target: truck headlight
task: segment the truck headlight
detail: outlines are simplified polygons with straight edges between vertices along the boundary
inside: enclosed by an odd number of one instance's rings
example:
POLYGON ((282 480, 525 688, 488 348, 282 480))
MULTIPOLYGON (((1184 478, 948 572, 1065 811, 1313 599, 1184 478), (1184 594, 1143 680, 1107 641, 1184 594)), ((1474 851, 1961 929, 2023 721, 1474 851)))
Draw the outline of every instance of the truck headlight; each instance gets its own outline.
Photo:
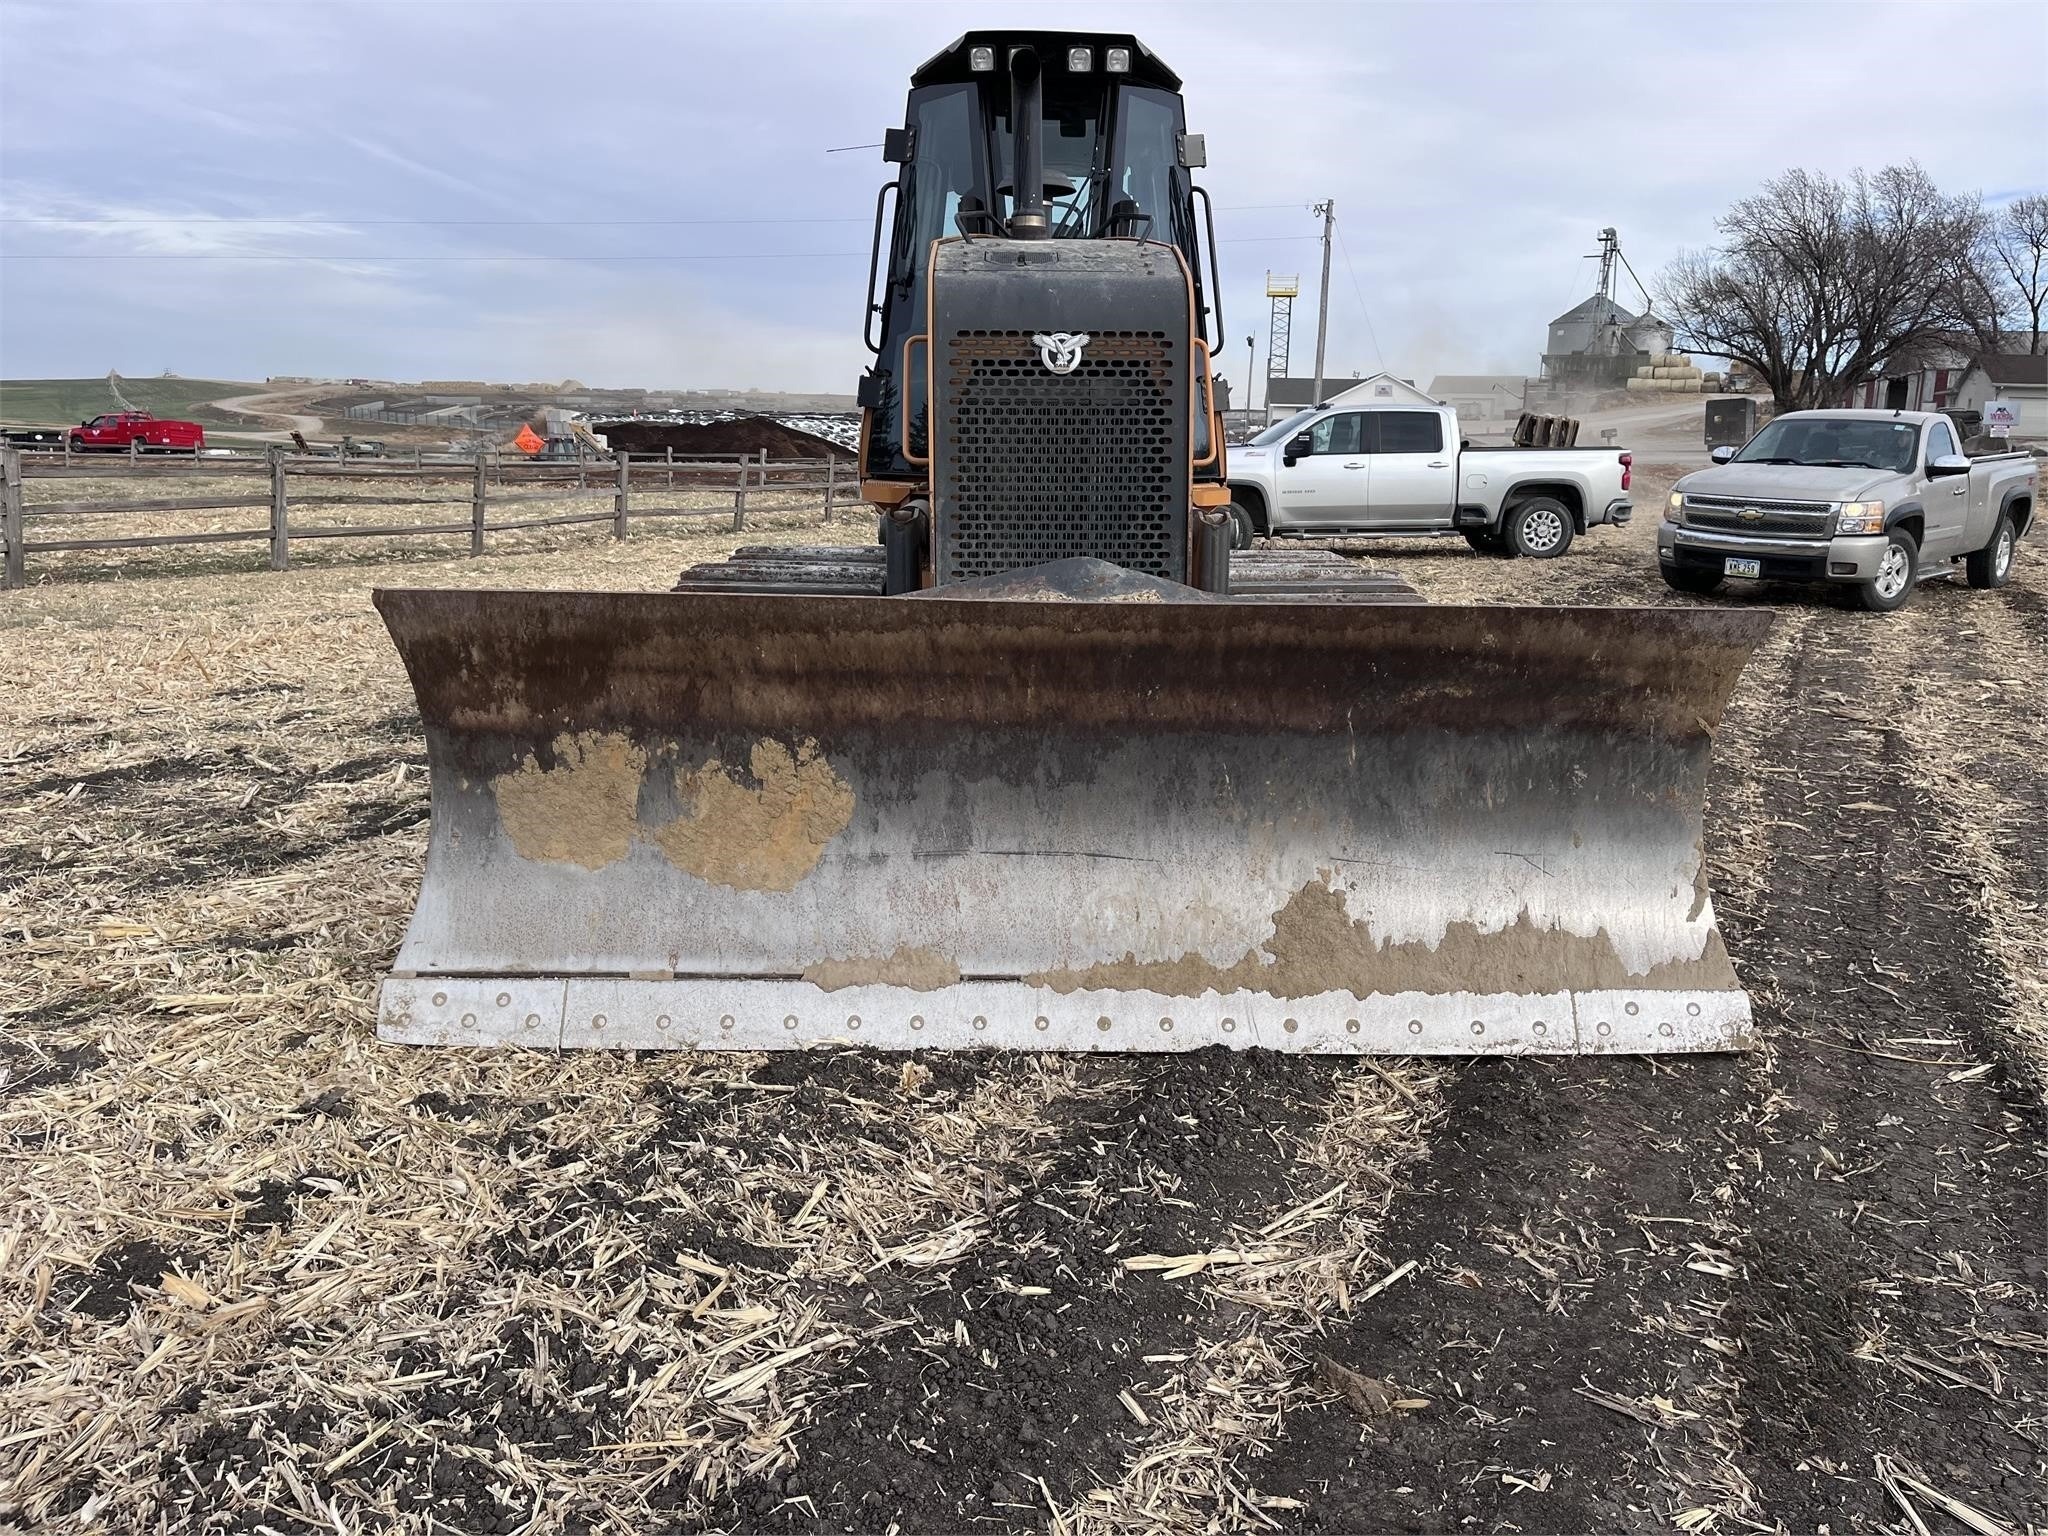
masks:
POLYGON ((1683 510, 1685 497, 1681 492, 1673 491, 1668 497, 1667 520, 1677 524, 1683 524, 1685 520, 1683 510))
POLYGON ((1883 533, 1886 506, 1880 501, 1844 503, 1837 517, 1835 531, 1839 535, 1861 535, 1883 533))

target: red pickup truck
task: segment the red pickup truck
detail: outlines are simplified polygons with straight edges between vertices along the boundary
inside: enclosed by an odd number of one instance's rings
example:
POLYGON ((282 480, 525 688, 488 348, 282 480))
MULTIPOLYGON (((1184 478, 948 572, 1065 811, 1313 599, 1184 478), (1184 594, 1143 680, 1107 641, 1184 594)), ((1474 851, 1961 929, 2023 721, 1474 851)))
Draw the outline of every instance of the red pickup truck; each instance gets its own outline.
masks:
POLYGON ((104 413, 69 431, 73 450, 128 450, 132 441, 141 450, 192 450, 204 447, 204 430, 199 424, 180 420, 159 419, 147 412, 104 413))

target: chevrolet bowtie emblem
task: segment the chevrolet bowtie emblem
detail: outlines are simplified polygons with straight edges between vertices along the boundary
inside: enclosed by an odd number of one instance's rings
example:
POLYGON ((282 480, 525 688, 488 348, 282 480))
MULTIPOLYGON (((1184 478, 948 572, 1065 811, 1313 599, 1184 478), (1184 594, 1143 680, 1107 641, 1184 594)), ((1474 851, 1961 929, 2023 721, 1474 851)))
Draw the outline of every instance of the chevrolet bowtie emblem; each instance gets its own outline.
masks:
POLYGON ((1048 370, 1057 375, 1070 374, 1079 366, 1082 351, 1091 339, 1087 333, 1055 332, 1036 334, 1032 337, 1048 370))
POLYGON ((1746 523, 1757 523, 1764 519, 1765 513, 1757 508, 1752 507, 1741 509, 1738 514, 1739 518, 1746 523))

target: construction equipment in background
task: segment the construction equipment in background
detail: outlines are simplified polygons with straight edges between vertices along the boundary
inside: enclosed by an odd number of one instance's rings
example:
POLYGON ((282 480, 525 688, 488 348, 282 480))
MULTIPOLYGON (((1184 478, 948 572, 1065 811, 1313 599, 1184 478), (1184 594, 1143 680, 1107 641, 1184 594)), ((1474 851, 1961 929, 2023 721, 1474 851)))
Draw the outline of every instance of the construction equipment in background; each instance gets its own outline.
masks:
POLYGON ((922 66, 884 156, 901 168, 878 197, 862 403, 862 494, 880 516, 881 546, 753 549, 686 572, 673 593, 380 590, 375 597, 410 672, 427 732, 434 822, 420 901, 379 1004, 381 1038, 416 1043, 770 1049, 844 1041, 888 1047, 1156 1050, 1258 1045, 1293 1051, 1475 1053, 1703 1050, 1744 1044, 1751 1016, 1715 926, 1699 844, 1708 755, 1720 711, 1770 616, 1750 611, 1427 607, 1401 581, 1324 552, 1232 551, 1209 347, 1222 333, 1198 137, 1186 133, 1177 76, 1129 35, 973 32, 922 66))

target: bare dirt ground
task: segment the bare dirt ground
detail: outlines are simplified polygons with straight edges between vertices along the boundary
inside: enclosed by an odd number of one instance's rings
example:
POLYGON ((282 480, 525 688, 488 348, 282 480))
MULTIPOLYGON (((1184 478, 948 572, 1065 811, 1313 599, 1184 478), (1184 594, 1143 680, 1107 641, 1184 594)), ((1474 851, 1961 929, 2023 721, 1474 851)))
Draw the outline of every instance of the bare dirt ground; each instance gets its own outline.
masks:
MULTIPOLYGON (((230 547, 52 559, 54 580, 0 603, 0 1524, 113 1531, 1210 1530, 2036 1531, 2048 1517, 2048 1157, 2041 1080, 2048 1053, 2047 545, 2036 535, 2003 593, 1935 582, 1900 616, 1863 616, 1793 591, 1742 594, 1785 608, 1720 731, 1707 834, 1718 904, 1767 1044, 1747 1057, 1433 1063, 1204 1054, 1183 1058, 471 1055, 379 1047, 369 1000, 409 912, 427 818, 417 717, 367 593, 375 583, 659 587, 735 538, 678 520, 617 545, 591 530, 529 535, 475 562, 418 543, 317 548, 308 567, 273 576, 230 547)), ((1483 559, 1451 541, 1360 550, 1441 602, 1666 603, 1645 517, 1548 563, 1483 559)), ((816 541, 815 518, 789 514, 747 542, 816 541)), ((1654 508, 1669 474, 1639 472, 1638 508, 1654 508)))

